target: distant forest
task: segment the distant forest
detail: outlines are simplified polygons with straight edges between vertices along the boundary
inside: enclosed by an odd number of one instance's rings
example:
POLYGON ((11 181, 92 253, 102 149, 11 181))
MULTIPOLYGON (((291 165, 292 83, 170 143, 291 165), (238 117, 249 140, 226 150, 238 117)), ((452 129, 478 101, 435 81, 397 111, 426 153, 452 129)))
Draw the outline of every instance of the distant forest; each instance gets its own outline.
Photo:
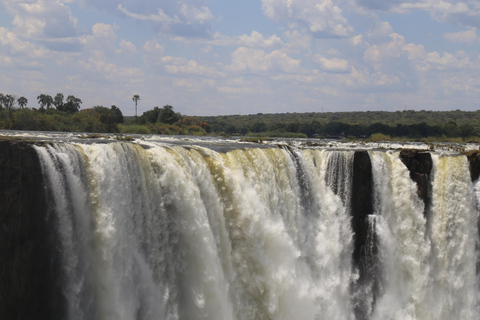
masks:
POLYGON ((353 112, 301 113, 263 114, 199 117, 197 118, 210 124, 212 132, 230 135, 268 136, 342 138, 351 138, 356 139, 376 137, 410 139, 418 140, 428 138, 434 141, 449 138, 460 138, 464 141, 475 140, 480 136, 480 111, 469 112, 457 110, 453 111, 420 111, 406 110, 393 112, 377 111, 353 112))
MULTIPOLYGON (((452 111, 417 111, 409 110, 392 112, 378 111, 354 112, 296 113, 207 116, 187 116, 174 111, 173 106, 154 107, 137 117, 124 117, 120 109, 114 105, 109 108, 102 106, 80 109, 82 100, 72 95, 66 97, 60 92, 54 97, 41 93, 37 98, 39 108, 28 108, 28 99, 0 93, 0 129, 43 131, 56 131, 102 133, 200 135, 263 137, 330 138, 384 140, 409 140, 471 142, 480 142, 480 110, 470 112, 458 110, 452 111)), ((132 100, 135 104, 135 111, 140 95, 134 95, 132 100)))

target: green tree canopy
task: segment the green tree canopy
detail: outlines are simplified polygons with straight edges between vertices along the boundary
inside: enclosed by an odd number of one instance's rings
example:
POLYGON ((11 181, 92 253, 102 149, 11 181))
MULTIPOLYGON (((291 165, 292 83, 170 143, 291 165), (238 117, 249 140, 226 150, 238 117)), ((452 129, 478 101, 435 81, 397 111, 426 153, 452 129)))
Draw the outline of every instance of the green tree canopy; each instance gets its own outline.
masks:
POLYGON ((53 104, 54 104, 57 110, 64 111, 63 109, 64 103, 64 95, 61 93, 57 93, 55 97, 54 98, 53 104))
POLYGON ((37 96, 37 100, 39 104, 41 109, 45 109, 46 106, 47 110, 49 108, 53 105, 54 100, 53 99, 50 95, 43 94, 39 94, 41 95, 37 96))
POLYGON ((181 115, 179 113, 175 113, 172 106, 170 105, 165 105, 165 106, 161 108, 157 119, 157 122, 159 122, 167 124, 172 124, 180 120, 181 119, 181 115))
POLYGON ((19 104, 22 109, 28 104, 28 99, 22 96, 23 97, 19 97, 17 100, 18 105, 19 104))
POLYGON ((68 111, 66 112, 74 113, 78 112, 82 103, 81 99, 78 98, 72 95, 69 95, 66 100, 66 102, 63 107, 64 110, 62 111, 68 111))

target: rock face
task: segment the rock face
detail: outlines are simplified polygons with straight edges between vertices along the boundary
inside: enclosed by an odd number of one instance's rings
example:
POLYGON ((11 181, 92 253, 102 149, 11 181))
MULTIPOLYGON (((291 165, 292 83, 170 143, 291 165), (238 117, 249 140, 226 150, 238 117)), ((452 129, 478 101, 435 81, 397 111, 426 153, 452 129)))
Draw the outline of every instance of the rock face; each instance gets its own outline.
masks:
POLYGON ((480 151, 474 151, 466 154, 470 164, 470 172, 472 181, 476 181, 479 178, 480 174, 480 151))
POLYGON ((430 176, 433 165, 431 154, 427 152, 411 149, 405 149, 400 152, 400 157, 402 161, 410 171, 410 177, 417 185, 417 193, 421 200, 422 199, 425 205, 425 209, 424 213, 427 212, 427 209, 430 204, 430 194, 429 196, 431 185, 430 180, 430 176))
POLYGON ((46 217, 46 204, 40 164, 36 153, 30 143, 13 140, 0 140, 0 319, 50 319, 55 318, 50 311, 51 297, 51 269, 50 264, 48 223, 46 217))
MULTIPOLYGON (((376 237, 372 223, 369 219, 369 215, 373 213, 373 186, 372 167, 370 157, 367 151, 356 151, 354 157, 351 206, 352 224, 352 228, 354 235, 353 266, 359 270, 359 278, 353 289, 354 291, 366 289, 372 291, 374 298, 378 290, 378 282, 376 277, 378 264, 377 254, 378 250, 376 237)), ((354 292, 355 315, 357 320, 367 319, 369 311, 372 307, 371 303, 376 303, 368 300, 361 292, 354 292)))

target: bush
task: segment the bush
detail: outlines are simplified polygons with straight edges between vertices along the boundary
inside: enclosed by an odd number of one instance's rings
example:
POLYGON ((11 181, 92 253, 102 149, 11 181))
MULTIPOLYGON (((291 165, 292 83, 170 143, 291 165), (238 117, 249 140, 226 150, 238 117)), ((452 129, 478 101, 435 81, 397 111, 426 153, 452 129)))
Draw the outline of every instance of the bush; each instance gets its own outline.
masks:
POLYGON ((370 141, 374 142, 383 141, 391 141, 391 139, 390 135, 386 135, 381 133, 375 133, 370 136, 370 141))
POLYGON ((187 131, 189 135, 201 136, 206 135, 206 131, 200 127, 195 125, 191 125, 187 127, 187 131))
POLYGON ((148 127, 144 125, 131 124, 125 125, 127 124, 118 124, 118 128, 120 132, 120 133, 139 134, 150 134, 150 131, 148 127))

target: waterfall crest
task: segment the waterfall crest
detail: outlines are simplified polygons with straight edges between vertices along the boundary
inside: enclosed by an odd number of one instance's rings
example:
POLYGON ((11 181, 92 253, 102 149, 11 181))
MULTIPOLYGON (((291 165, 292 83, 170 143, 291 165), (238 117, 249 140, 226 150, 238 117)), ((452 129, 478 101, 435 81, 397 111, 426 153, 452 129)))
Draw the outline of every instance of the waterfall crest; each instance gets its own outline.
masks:
POLYGON ((370 151, 373 211, 366 214, 369 233, 367 240, 374 250, 363 244, 364 259, 362 267, 353 262, 355 235, 352 226, 352 198, 355 152, 289 148, 262 148, 238 149, 223 153, 203 147, 158 146, 147 149, 128 143, 91 144, 58 143, 45 146, 35 146, 46 182, 46 191, 50 204, 49 216, 55 223, 57 244, 55 266, 59 271, 55 285, 64 297, 58 307, 65 319, 345 319, 451 319, 458 314, 463 319, 479 319, 478 284, 476 268, 478 256, 477 197, 465 156, 433 156, 431 203, 425 215, 425 205, 417 194, 417 186, 396 151, 370 151), (372 267, 375 272, 365 281, 365 270, 372 267))

